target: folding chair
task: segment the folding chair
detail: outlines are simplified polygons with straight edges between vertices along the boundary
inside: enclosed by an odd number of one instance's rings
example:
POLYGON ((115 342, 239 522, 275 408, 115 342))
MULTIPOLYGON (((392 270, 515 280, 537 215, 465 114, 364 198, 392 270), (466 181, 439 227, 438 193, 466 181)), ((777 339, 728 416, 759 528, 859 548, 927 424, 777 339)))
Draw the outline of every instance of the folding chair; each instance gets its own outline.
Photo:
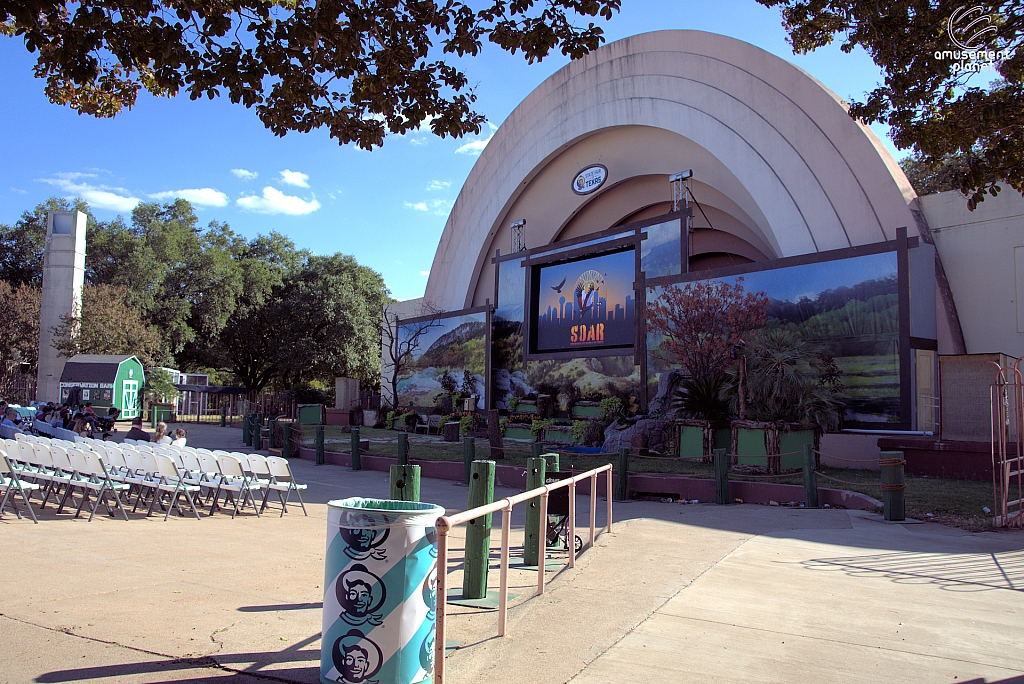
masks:
POLYGON ((162 454, 155 454, 157 469, 155 474, 158 478, 155 489, 153 501, 150 505, 147 516, 151 514, 153 506, 157 501, 162 499, 162 493, 168 493, 172 495, 165 514, 165 522, 172 508, 177 508, 179 515, 185 516, 178 503, 179 498, 183 493, 189 502, 192 510, 198 521, 200 517, 193 495, 200 493, 200 487, 186 483, 171 458, 162 454))
POLYGON ((218 506, 219 493, 223 491, 232 498, 234 505, 232 520, 237 513, 240 506, 244 508, 245 502, 250 501, 257 516, 260 517, 260 511, 256 504, 252 492, 261 490, 260 485, 252 480, 246 472, 238 458, 232 455, 225 455, 217 458, 217 463, 220 469, 221 477, 217 487, 217 491, 214 495, 213 504, 210 511, 211 515, 218 506))
POLYGON ((307 489, 307 485, 297 483, 291 470, 288 460, 278 456, 270 456, 265 459, 272 476, 272 482, 269 489, 276 491, 279 497, 283 491, 285 495, 282 501, 282 508, 281 517, 286 511, 286 505, 291 492, 295 492, 302 508, 304 515, 308 516, 301 497, 301 490, 307 489))
MULTIPOLYGON (((70 497, 74 506, 74 500, 72 483, 75 478, 75 470, 66 448, 51 443, 48 451, 53 465, 53 483, 57 486, 49 491, 56 493, 64 486, 64 492, 58 505, 57 514, 61 513, 69 497, 70 497)), ((45 506, 46 496, 41 506, 45 506)))
POLYGON ((20 493, 29 512, 34 522, 38 525, 38 520, 29 500, 30 492, 40 489, 38 484, 21 480, 19 476, 20 470, 14 467, 9 459, 5 450, 0 449, 0 488, 5 492, 0 504, 0 516, 2 516, 9 498, 18 518, 21 519, 21 513, 17 506, 15 499, 11 497, 11 493, 15 491, 20 493))
POLYGON ((111 477, 108 469, 99 455, 90 451, 80 451, 69 454, 78 469, 78 480, 72 485, 83 490, 83 497, 76 513, 76 518, 89 497, 89 492, 95 492, 96 498, 90 510, 89 520, 90 522, 102 501, 109 515, 113 518, 114 514, 107 497, 112 494, 116 503, 116 508, 122 512, 123 517, 127 521, 128 517, 118 493, 128 491, 131 486, 122 482, 115 482, 111 477))

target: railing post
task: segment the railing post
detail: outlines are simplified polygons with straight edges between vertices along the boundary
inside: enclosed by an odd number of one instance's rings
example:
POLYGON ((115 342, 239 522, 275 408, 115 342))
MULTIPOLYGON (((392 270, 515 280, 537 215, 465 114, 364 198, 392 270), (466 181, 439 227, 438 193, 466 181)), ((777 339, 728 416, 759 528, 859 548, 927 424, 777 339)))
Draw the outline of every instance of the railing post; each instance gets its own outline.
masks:
POLYGON ((618 478, 617 487, 617 500, 622 501, 628 500, 628 471, 629 449, 628 447, 619 448, 617 474, 618 478))
POLYGON ((475 461, 475 439, 471 436, 464 436, 463 441, 464 478, 464 484, 470 485, 471 470, 473 461, 475 461))
POLYGON ((226 415, 227 407, 222 404, 220 412, 220 427, 226 427, 226 415))
POLYGON ((713 449, 715 481, 716 504, 724 505, 729 503, 729 479, 728 474, 730 462, 725 449, 713 449))
MULTIPOLYGON (((539 547, 543 546, 546 533, 546 520, 542 520, 540 516, 540 504, 539 497, 526 502, 526 518, 524 532, 524 565, 531 566, 538 563, 539 547)), ((546 477, 546 461, 542 458, 529 458, 527 462, 526 492, 544 485, 546 477)))
POLYGON ((883 451, 880 455, 880 477, 881 481, 884 519, 888 521, 905 521, 905 478, 904 467, 905 463, 902 451, 883 451))
POLYGON ((418 502, 420 498, 420 465, 391 465, 390 470, 390 496, 391 500, 418 502))
MULTIPOLYGON (((471 520, 467 523, 462 595, 464 599, 481 599, 486 597, 492 520, 492 513, 471 520)), ((494 498, 495 461, 478 460, 473 462, 469 488, 468 508, 472 509, 492 503, 494 498)))
POLYGON ((606 531, 611 534, 612 531, 612 514, 613 510, 612 483, 612 470, 610 467, 605 471, 606 475, 606 504, 607 508, 606 531))
POLYGON ((575 496, 576 492, 576 482, 571 480, 568 486, 569 494, 568 530, 566 544, 567 550, 569 554, 569 560, 568 565, 570 569, 575 567, 576 554, 575 541, 576 523, 575 518, 576 500, 575 496))
POLYGON ((405 432, 398 432, 398 442, 397 463, 400 465, 404 465, 408 463, 408 434, 405 432))
POLYGON ((250 443, 249 432, 250 428, 249 417, 247 414, 242 416, 242 440, 244 445, 249 445, 250 443))
MULTIPOLYGON (((351 467, 353 471, 357 471, 361 470, 360 430, 358 426, 352 426, 350 434, 351 467)), ((418 496, 416 500, 418 501, 418 496)))
POLYGON ((283 458, 291 458, 291 447, 292 423, 285 423, 283 429, 283 437, 282 452, 281 454, 283 458))
POLYGON ((316 426, 315 441, 316 465, 323 465, 325 462, 324 447, 324 426, 321 424, 316 426))
POLYGON ((596 516, 597 494, 597 487, 598 481, 596 472, 590 476, 590 531, 589 548, 593 548, 596 542, 596 516))
POLYGON ((531 458, 542 458, 542 445, 538 442, 533 442, 530 444, 531 458))
POLYGON ((439 518, 437 526, 438 536, 437 582, 436 607, 434 670, 437 684, 443 684, 445 675, 446 639, 447 580, 448 542, 449 529, 444 518, 439 518))
POLYGON ((509 563, 509 549, 511 506, 502 511, 502 529, 499 588, 499 607, 498 636, 505 636, 507 624, 508 567, 509 563))
POLYGON ((819 508, 819 503, 815 456, 813 444, 804 444, 802 448, 803 452, 803 481, 805 493, 805 508, 819 508))
POLYGON ((549 493, 545 485, 545 491, 541 494, 539 512, 541 523, 543 528, 538 546, 538 594, 543 595, 545 588, 546 545, 547 527, 547 514, 549 493))
POLYGON ((275 431, 278 420, 275 418, 269 422, 268 435, 268 442, 267 446, 268 450, 274 448, 275 448, 275 431))

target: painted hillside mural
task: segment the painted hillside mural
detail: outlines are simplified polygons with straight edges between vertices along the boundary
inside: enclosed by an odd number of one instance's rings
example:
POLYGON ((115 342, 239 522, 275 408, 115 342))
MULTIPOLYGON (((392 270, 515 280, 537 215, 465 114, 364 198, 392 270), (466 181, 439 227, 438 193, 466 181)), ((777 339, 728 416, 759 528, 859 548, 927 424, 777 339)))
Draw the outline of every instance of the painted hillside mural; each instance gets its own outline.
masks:
MULTIPOLYGON (((463 390, 467 369, 470 375, 473 393, 479 396, 481 405, 485 405, 485 370, 486 314, 479 313, 440 318, 419 337, 409 359, 403 362, 398 383, 399 405, 426 408, 433 407, 442 391, 441 379, 446 372, 454 379, 459 389, 463 390)), ((400 326, 399 334, 406 338, 423 327, 418 325, 400 326)))
MULTIPOLYGON (((899 394, 897 261, 895 253, 884 253, 847 259, 789 267, 718 279, 731 285, 740 285, 747 293, 764 293, 768 298, 764 330, 783 330, 798 338, 815 357, 832 359, 841 374, 842 387, 835 397, 843 406, 843 419, 848 422, 873 424, 899 422, 899 394)), ((648 335, 648 356, 651 397, 656 393, 659 374, 667 369, 665 362, 654 351, 661 342, 656 336, 648 335)), ((653 288, 648 298, 663 296, 662 288, 653 288)))

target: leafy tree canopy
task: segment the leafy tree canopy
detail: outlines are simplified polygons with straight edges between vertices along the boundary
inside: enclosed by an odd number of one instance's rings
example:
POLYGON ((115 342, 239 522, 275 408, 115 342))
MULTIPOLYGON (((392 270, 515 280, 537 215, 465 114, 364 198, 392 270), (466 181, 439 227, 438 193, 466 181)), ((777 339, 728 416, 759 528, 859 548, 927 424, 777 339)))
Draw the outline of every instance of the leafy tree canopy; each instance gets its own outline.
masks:
POLYGON ((69 358, 77 354, 122 354, 135 355, 147 367, 161 362, 167 356, 159 333, 140 316, 138 311, 128 303, 126 290, 122 287, 103 285, 88 285, 83 292, 81 316, 62 315, 61 324, 54 331, 55 338, 53 345, 62 355, 69 358))
POLYGON ((599 16, 608 19, 618 10, 622 0, 492 0, 478 4, 451 0, 289 0, 233 0, 217 3, 186 3, 175 0, 128 2, 121 0, 1 0, 0 31, 23 38, 28 50, 38 55, 34 74, 46 80, 45 92, 52 101, 97 117, 109 117, 134 104, 141 88, 159 96, 173 96, 184 89, 192 100, 226 94, 231 101, 254 109, 265 126, 278 135, 324 127, 342 144, 352 142, 367 150, 382 144, 386 132, 403 133, 428 123, 434 134, 458 136, 479 132, 484 118, 472 110, 475 97, 455 59, 479 54, 485 39, 512 53, 521 51, 529 62, 539 61, 555 50, 576 59, 599 46, 604 34, 592 21, 580 26, 573 22, 599 16))
POLYGON ((996 195, 1001 182, 1024 193, 1024 49, 1024 4, 1019 0, 980 0, 966 5, 958 0, 914 0, 881 4, 866 0, 756 0, 764 6, 782 8, 785 27, 795 52, 805 53, 840 40, 843 52, 863 47, 882 70, 885 82, 850 107, 850 115, 869 123, 880 122, 890 125, 893 142, 900 149, 913 149, 918 163, 933 170, 940 168, 949 155, 963 155, 964 164, 948 169, 948 185, 967 194, 971 210, 988 194, 996 195), (998 53, 992 61, 996 71, 976 72, 970 69, 977 64, 953 39, 968 47, 998 53), (1000 77, 985 85, 986 74, 1000 77))

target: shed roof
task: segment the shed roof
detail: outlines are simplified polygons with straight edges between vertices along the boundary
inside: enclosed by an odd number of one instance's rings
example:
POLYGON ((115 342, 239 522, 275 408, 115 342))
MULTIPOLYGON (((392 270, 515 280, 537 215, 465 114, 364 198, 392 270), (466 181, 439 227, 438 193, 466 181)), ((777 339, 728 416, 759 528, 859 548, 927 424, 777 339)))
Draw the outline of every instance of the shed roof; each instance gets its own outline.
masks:
POLYGON ((114 382, 120 365, 126 360, 136 358, 130 355, 107 355, 81 354, 68 359, 65 365, 59 382, 114 382))

